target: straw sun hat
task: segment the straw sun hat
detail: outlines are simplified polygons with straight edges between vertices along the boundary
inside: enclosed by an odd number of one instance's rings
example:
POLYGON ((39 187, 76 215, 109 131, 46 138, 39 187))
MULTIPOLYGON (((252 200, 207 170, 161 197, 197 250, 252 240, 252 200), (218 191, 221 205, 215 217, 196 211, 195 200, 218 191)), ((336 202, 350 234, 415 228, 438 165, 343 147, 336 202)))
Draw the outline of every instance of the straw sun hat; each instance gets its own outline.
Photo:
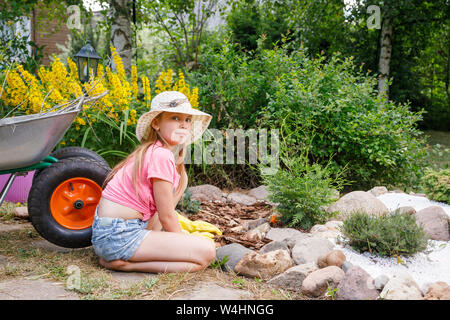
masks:
POLYGON ((209 125, 209 124, 213 116, 193 108, 192 107, 187 97, 182 93, 178 91, 164 91, 155 96, 152 100, 150 111, 146 112, 139 118, 136 129, 136 136, 140 142, 144 141, 148 136, 151 123, 156 116, 162 112, 168 112, 189 114, 192 115, 192 119, 191 134, 184 144, 188 145, 200 138, 209 125))

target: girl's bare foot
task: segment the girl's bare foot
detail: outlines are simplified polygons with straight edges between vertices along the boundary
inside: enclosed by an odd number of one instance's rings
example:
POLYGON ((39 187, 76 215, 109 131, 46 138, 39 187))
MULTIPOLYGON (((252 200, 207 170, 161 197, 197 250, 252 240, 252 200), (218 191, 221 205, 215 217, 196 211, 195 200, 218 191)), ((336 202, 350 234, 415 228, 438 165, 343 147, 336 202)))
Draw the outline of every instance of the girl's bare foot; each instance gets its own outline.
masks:
POLYGON ((101 258, 99 260, 100 265, 108 269, 117 270, 124 270, 125 266, 129 265, 128 264, 128 262, 123 260, 113 260, 108 262, 101 258))

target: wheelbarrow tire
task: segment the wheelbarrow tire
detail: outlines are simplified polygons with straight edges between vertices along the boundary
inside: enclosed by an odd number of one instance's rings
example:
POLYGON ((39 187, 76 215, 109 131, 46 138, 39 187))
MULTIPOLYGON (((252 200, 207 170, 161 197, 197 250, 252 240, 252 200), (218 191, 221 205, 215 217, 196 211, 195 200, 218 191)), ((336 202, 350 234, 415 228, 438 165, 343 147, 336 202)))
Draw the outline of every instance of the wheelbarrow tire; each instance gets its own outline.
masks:
MULTIPOLYGON (((75 157, 82 157, 91 158, 98 161, 104 163, 108 168, 110 164, 101 156, 94 151, 83 147, 71 146, 73 147, 67 147, 56 150, 49 155, 59 160, 75 157)), ((42 171, 43 169, 39 170, 36 170, 33 176, 33 180, 32 184, 34 184, 37 177, 42 171)))
POLYGON ((28 212, 32 224, 39 234, 48 241, 59 246, 70 248, 90 247, 92 232, 91 228, 96 206, 101 197, 102 185, 107 175, 111 171, 110 167, 101 162, 94 159, 82 157, 71 157, 60 161, 41 171, 30 190, 28 198, 28 212), (88 195, 81 200, 76 192, 81 190, 88 195), (69 184, 73 191, 69 190, 69 184), (81 202, 81 208, 77 207, 81 202))

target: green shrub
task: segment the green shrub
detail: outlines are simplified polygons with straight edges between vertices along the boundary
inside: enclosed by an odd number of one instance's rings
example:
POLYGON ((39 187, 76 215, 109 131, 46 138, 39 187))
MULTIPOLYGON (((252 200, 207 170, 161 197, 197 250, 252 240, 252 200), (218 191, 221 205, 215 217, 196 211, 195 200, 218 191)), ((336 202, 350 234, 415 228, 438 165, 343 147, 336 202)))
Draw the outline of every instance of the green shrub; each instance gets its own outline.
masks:
POLYGON ((352 57, 343 59, 338 53, 330 57, 320 56, 315 59, 307 58, 304 48, 293 51, 289 56, 281 50, 273 54, 277 56, 280 64, 286 64, 291 66, 288 72, 280 72, 274 79, 272 91, 267 92, 268 100, 267 106, 262 108, 260 114, 260 126, 280 128, 282 134, 289 136, 289 144, 297 150, 301 147, 303 139, 315 133, 311 153, 319 163, 326 163, 334 153, 332 167, 338 169, 348 164, 348 175, 344 178, 355 181, 353 188, 369 188, 377 184, 391 185, 395 184, 416 185, 423 172, 423 160, 425 153, 417 125, 422 118, 421 112, 412 112, 408 104, 397 104, 379 97, 377 90, 377 78, 369 74, 364 74, 354 65, 352 57))
POLYGON ((427 236, 422 226, 418 226, 414 215, 402 214, 396 212, 378 217, 369 215, 368 213, 354 212, 345 220, 341 229, 346 243, 359 252, 368 252, 382 256, 409 255, 425 250, 427 246, 427 236))
POLYGON ((286 168, 279 168, 275 174, 267 175, 263 175, 262 178, 270 193, 269 200, 279 204, 275 209, 282 215, 278 218, 284 225, 308 230, 316 224, 321 224, 334 215, 325 211, 324 207, 330 204, 336 200, 335 190, 341 190, 344 180, 338 176, 333 178, 329 166, 324 167, 316 163, 310 165, 306 154, 299 155, 301 156, 280 157, 281 162, 286 168))
POLYGON ((421 186, 424 188, 425 192, 429 199, 437 201, 445 202, 450 204, 450 169, 444 169, 437 171, 430 169, 426 169, 425 175, 421 180, 421 186))
POLYGON ((273 49, 263 49, 264 38, 258 39, 258 48, 250 54, 242 54, 225 34, 221 48, 205 48, 199 60, 199 68, 192 73, 192 84, 199 87, 199 103, 213 116, 211 127, 219 129, 234 128, 279 128, 292 149, 300 153, 304 140, 313 137, 310 159, 324 166, 334 155, 329 167, 337 173, 344 167, 349 166, 345 178, 353 183, 352 188, 368 189, 378 184, 389 186, 417 186, 423 172, 426 151, 417 126, 422 117, 422 112, 411 112, 409 104, 399 104, 387 101, 378 95, 376 76, 361 72, 362 68, 355 66, 352 57, 344 58, 339 54, 328 57, 322 56, 312 59, 307 56, 305 48, 292 46, 284 37, 280 46, 273 49))

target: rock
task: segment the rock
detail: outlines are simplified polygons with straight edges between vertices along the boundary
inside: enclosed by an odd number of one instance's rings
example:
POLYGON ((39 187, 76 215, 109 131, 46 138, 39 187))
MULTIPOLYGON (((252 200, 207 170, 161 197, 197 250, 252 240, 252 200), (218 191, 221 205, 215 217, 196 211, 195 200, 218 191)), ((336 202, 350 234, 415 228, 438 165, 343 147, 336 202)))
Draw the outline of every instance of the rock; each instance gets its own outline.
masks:
POLYGON ((330 266, 336 266, 341 268, 342 265, 346 258, 343 252, 339 250, 334 250, 324 255, 323 255, 318 258, 317 264, 319 268, 324 268, 330 266))
POLYGON ((237 203, 243 205, 253 205, 257 202, 256 198, 255 198, 239 192, 231 192, 227 197, 227 202, 232 203, 237 203))
POLYGON ((337 217, 334 219, 341 220, 345 220, 352 212, 359 211, 365 212, 371 215, 379 216, 388 213, 388 209, 383 202, 376 198, 375 196, 368 192, 360 191, 354 191, 345 195, 335 202, 328 207, 326 211, 329 213, 335 212, 339 212, 337 217))
POLYGON ((246 229, 242 226, 244 225, 240 225, 235 227, 234 227, 230 229, 232 232, 243 233, 244 233, 246 229))
POLYGON ((336 300, 376 300, 378 297, 378 292, 375 288, 373 284, 373 278, 364 270, 357 266, 352 268, 346 273, 344 278, 337 287, 336 300))
POLYGON ((271 278, 276 275, 281 273, 293 266, 293 262, 290 256, 288 251, 284 250, 276 250, 263 254, 259 254, 255 252, 250 252, 244 255, 243 257, 234 268, 234 271, 238 273, 252 278, 257 277, 263 279, 267 279, 271 278))
POLYGON ((312 236, 324 238, 337 238, 340 234, 340 232, 336 230, 331 230, 333 229, 326 227, 328 226, 317 224, 319 225, 315 225, 310 229, 310 233, 312 236))
POLYGON ((311 237, 309 238, 305 238, 296 242, 295 246, 292 249, 292 258, 296 264, 304 264, 312 262, 316 263, 318 258, 322 255, 326 254, 332 250, 334 246, 333 243, 326 239, 315 237, 311 237))
POLYGON ((380 294, 380 298, 388 300, 423 300, 422 294, 420 288, 411 276, 405 271, 398 271, 392 275, 392 276, 386 284, 380 294))
POLYGON ((353 264, 348 261, 344 261, 341 266, 342 270, 346 273, 349 272, 347 271, 354 267, 353 264))
POLYGON ((288 238, 304 238, 309 237, 309 235, 305 233, 303 233, 295 229, 291 228, 271 228, 266 235, 266 238, 272 240, 277 241, 281 241, 288 238))
POLYGON ((263 224, 253 229, 248 231, 243 237, 250 241, 255 241, 262 240, 270 229, 271 228, 268 222, 263 224))
POLYGON ((248 195, 257 199, 258 200, 267 200, 269 193, 267 186, 262 185, 258 187, 250 190, 249 189, 248 195))
POLYGON ((388 189, 386 187, 382 186, 377 186, 367 191, 369 192, 376 197, 377 197, 388 192, 388 189))
POLYGON ((325 232, 329 230, 325 225, 317 224, 318 225, 314 225, 310 230, 311 235, 312 234, 320 232, 325 232))
POLYGON ((206 184, 205 185, 201 185, 190 187, 189 186, 189 190, 192 194, 192 200, 207 201, 225 201, 225 195, 220 188, 217 187, 212 185, 206 184))
POLYGON ((430 237, 431 239, 441 241, 450 241, 449 227, 448 222, 448 217, 446 213, 442 207, 438 206, 432 206, 419 210, 416 214, 416 222, 418 225, 422 225, 426 232, 430 237))
POLYGON ((374 286, 377 290, 382 291, 384 287, 389 280, 389 277, 385 275, 380 275, 374 279, 374 286))
POLYGON ((295 291, 300 292, 303 281, 308 275, 319 269, 315 263, 309 263, 295 266, 288 269, 281 274, 276 276, 268 281, 267 283, 272 286, 281 288, 295 291))
POLYGON ((332 231, 336 231, 341 232, 341 228, 343 225, 343 221, 333 220, 332 220, 325 223, 325 228, 326 226, 328 230, 332 231))
POLYGON ((282 240, 284 241, 273 241, 263 246, 259 251, 260 254, 263 254, 271 251, 280 250, 285 250, 289 252, 290 252, 290 249, 288 245, 286 240, 282 240))
POLYGON ((425 295, 424 300, 450 300, 450 286, 445 282, 440 281, 431 285, 428 289, 425 295))
POLYGON ((266 219, 262 218, 258 218, 260 219, 245 221, 242 226, 243 226, 244 230, 250 230, 255 228, 265 223, 266 223, 266 219))
POLYGON ((241 245, 236 243, 232 243, 218 248, 216 250, 216 260, 221 261, 223 260, 225 256, 228 256, 228 260, 223 266, 224 270, 229 271, 233 271, 236 265, 242 258, 245 254, 253 251, 241 245))
POLYGON ((14 212, 14 216, 19 218, 22 219, 29 220, 28 209, 25 205, 24 207, 15 207, 13 211, 14 212))
POLYGON ((333 289, 337 287, 340 282, 344 279, 345 275, 344 271, 339 268, 335 266, 332 266, 321 269, 319 269, 310 273, 302 282, 301 292, 306 295, 316 297, 322 296, 326 293, 328 288, 333 289))

